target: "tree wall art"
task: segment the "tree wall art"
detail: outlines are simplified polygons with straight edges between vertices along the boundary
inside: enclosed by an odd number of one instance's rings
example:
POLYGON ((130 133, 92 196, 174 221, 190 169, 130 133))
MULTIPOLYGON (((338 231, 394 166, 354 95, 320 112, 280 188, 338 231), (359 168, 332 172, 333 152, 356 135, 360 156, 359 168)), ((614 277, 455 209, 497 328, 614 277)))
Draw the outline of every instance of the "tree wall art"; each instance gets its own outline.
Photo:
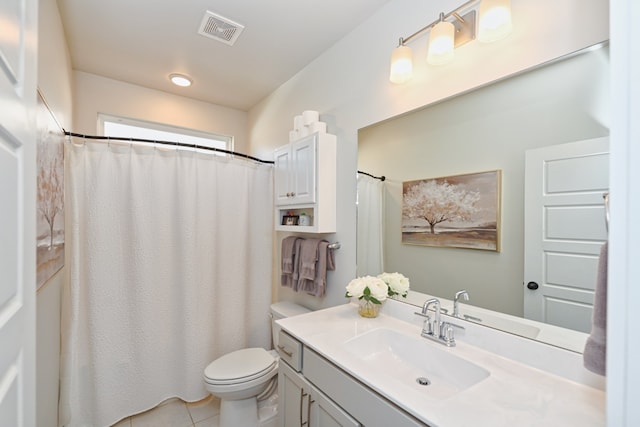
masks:
POLYGON ((37 167, 38 171, 37 180, 37 290, 64 266, 64 247, 65 243, 64 216, 64 131, 58 123, 40 93, 38 91, 37 118, 37 167))
POLYGON ((500 249, 501 170, 425 179, 403 182, 402 209, 402 243, 429 246, 466 248, 496 251, 500 249))

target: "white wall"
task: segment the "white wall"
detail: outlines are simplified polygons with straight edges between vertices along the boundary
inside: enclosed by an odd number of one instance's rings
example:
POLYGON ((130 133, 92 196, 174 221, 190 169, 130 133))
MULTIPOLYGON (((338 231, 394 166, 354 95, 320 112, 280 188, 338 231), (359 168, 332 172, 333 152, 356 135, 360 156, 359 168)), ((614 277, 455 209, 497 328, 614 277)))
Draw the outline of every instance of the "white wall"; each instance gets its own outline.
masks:
POLYGON ((91 135, 98 135, 97 122, 98 113, 102 113, 155 122, 233 136, 235 151, 247 152, 246 141, 247 113, 242 111, 191 99, 79 71, 74 71, 74 132, 91 135))
POLYGON ((637 362, 640 357, 640 341, 637 336, 640 323, 640 311, 636 310, 640 295, 640 265, 638 261, 640 255, 640 170, 637 166, 640 162, 640 152, 637 145, 640 140, 640 122, 636 119, 640 114, 640 28, 637 23, 640 18, 640 8, 637 0, 611 0, 612 31, 611 60, 613 115, 611 142, 610 178, 611 182, 611 217, 609 255, 609 284, 607 294, 608 315, 607 320, 607 426, 632 427, 640 425, 640 366, 637 362))
MULTIPOLYGON (((57 427, 58 402, 60 335, 60 304, 61 290, 65 281, 66 269, 63 268, 41 287, 37 293, 36 332, 36 379, 37 383, 36 396, 36 421, 38 427, 57 427)), ((72 126, 71 62, 57 5, 56 0, 39 0, 39 11, 38 88, 61 126, 68 129, 72 126)))
POLYGON ((456 290, 467 289, 472 305, 523 317, 524 231, 524 178, 525 150, 608 135, 610 122, 609 51, 606 47, 584 53, 499 82, 437 104, 361 130, 358 139, 358 169, 377 175, 386 175, 385 263, 387 271, 401 271, 411 279, 412 289, 438 297, 452 299, 456 290), (497 169, 502 170, 501 252, 449 248, 445 249, 402 244, 400 236, 403 181, 431 178, 486 171, 497 169))
MULTIPOLYGON (((459 1, 449 0, 436 3, 419 0, 393 0, 256 106, 249 111, 249 136, 252 153, 262 157, 270 156, 273 149, 287 140, 293 116, 306 109, 320 110, 322 120, 329 123, 329 132, 338 136, 338 232, 332 238, 342 243, 342 248, 336 252, 337 271, 329 277, 328 294, 321 302, 305 295, 294 295, 288 290, 277 286, 278 269, 274 269, 274 287, 277 299, 295 300, 315 309, 344 302, 344 287, 355 274, 356 253, 355 210, 355 179, 358 129, 388 118, 466 91, 574 51, 608 39, 608 0, 592 0, 588 2, 576 0, 512 0, 514 31, 507 39, 491 44, 470 43, 458 49, 454 63, 439 67, 427 66, 424 62, 426 38, 420 38, 410 44, 414 51, 414 79, 405 85, 394 85, 388 82, 389 57, 400 36, 407 36, 435 19, 440 11, 448 12, 459 5, 459 1)), ((278 235, 277 243, 284 236, 278 235)))

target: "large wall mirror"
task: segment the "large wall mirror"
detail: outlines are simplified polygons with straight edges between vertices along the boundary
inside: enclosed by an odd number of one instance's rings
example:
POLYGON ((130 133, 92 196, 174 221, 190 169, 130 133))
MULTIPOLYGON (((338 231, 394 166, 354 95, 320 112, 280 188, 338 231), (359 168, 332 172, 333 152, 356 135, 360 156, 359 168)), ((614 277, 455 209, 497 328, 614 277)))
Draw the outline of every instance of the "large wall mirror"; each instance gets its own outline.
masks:
MULTIPOLYGON (((421 304, 425 294, 451 301, 457 291, 465 289, 470 297, 462 307, 477 307, 487 318, 480 321, 488 324, 489 313, 503 314, 495 319, 523 318, 525 314, 525 193, 525 157, 529 150, 609 136, 609 53, 607 45, 599 45, 472 91, 360 129, 358 137, 358 169, 373 175, 387 177, 383 184, 384 207, 364 215, 359 205, 358 275, 379 274, 379 270, 402 273, 409 277, 414 295, 410 303, 421 304), (489 171, 501 170, 500 251, 493 251, 405 244, 401 242, 403 182, 489 171), (375 223, 380 221, 380 232, 377 236, 375 223), (378 251, 381 255, 381 264, 375 263, 378 251)), ((588 331, 574 332, 552 325, 561 339, 546 341, 581 353, 588 331)), ((506 330, 544 341, 540 332, 543 328, 525 320, 521 324, 506 330)), ((606 238, 605 230, 595 239, 601 244, 606 238)), ((596 280, 596 264, 592 281, 596 280)), ((603 215, 601 229, 605 229, 603 215)))

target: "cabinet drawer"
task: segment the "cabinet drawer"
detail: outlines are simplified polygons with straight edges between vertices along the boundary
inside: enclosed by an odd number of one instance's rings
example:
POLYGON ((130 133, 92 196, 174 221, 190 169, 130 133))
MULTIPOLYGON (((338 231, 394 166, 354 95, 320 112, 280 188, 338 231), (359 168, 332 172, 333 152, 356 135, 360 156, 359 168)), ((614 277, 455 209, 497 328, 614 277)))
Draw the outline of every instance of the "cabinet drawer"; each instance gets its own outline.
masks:
POLYGON ((283 360, 295 370, 295 371, 300 372, 302 368, 302 344, 294 338, 289 335, 285 332, 281 330, 279 333, 279 343, 277 347, 277 352, 279 353, 281 360, 283 360))

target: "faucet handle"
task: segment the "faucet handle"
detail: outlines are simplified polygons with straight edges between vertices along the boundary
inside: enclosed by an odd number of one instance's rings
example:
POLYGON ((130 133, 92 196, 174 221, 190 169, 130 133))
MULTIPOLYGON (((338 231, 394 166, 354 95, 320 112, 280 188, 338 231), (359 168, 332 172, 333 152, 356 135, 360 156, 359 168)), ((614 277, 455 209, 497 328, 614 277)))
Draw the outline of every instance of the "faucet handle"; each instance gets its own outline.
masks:
POLYGON ((463 326, 452 323, 446 323, 450 326, 461 330, 465 330, 465 326, 464 328, 463 326))
POLYGON ((441 326, 440 333, 441 338, 445 345, 451 347, 455 346, 455 339, 454 328, 459 328, 457 329, 465 330, 465 328, 459 325, 452 323, 447 322, 443 322, 441 326))
POLYGON ((433 334, 433 325, 431 320, 431 316, 427 313, 428 314, 424 314, 421 312, 414 312, 414 314, 420 316, 424 318, 423 326, 421 334, 422 336, 431 335, 433 334))
POLYGON ((450 347, 455 346, 455 340, 453 328, 451 324, 445 322, 442 324, 441 333, 441 337, 445 344, 450 347))

